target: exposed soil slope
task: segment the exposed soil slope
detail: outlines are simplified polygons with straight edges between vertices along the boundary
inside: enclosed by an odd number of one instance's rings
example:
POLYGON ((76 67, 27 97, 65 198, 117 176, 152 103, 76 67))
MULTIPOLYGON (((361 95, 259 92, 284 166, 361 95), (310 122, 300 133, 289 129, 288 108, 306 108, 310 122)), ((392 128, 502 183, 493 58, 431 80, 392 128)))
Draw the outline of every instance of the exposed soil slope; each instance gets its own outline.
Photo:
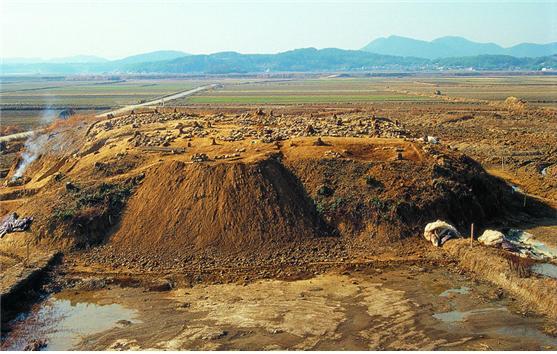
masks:
POLYGON ((273 158, 256 162, 207 165, 186 163, 181 161, 171 161, 163 163, 149 171, 146 178, 129 202, 120 226, 109 242, 116 248, 153 252, 176 252, 183 254, 212 248, 224 252, 251 250, 283 242, 315 237, 326 233, 326 227, 302 188, 293 175, 273 158))

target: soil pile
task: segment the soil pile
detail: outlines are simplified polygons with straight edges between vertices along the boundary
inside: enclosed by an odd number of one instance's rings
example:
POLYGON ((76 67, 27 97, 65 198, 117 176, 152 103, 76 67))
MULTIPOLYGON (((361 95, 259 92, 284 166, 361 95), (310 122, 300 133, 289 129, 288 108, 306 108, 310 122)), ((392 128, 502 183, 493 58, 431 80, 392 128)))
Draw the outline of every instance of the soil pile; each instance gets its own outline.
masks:
POLYGON ((512 96, 510 96, 505 99, 504 104, 507 109, 512 110, 519 111, 523 111, 526 107, 527 103, 525 100, 512 96))
POLYGON ((384 162, 359 161, 355 159, 320 159, 316 158, 285 160, 285 164, 303 181, 304 186, 315 202, 324 219, 339 230, 340 234, 348 238, 364 237, 367 243, 376 239, 382 245, 421 233, 425 224, 437 219, 447 220, 465 232, 472 222, 481 227, 511 219, 527 219, 530 213, 547 213, 548 209, 534 200, 529 200, 529 210, 522 208, 523 196, 499 179, 490 175, 476 162, 462 154, 444 154, 436 152, 437 159, 429 157, 423 161, 415 162, 407 160, 384 162))
POLYGON ((295 177, 276 160, 268 159, 252 163, 233 163, 212 165, 196 163, 190 164, 180 161, 170 161, 162 163, 148 172, 144 181, 129 201, 120 226, 109 242, 117 249, 151 253, 175 253, 181 255, 201 250, 214 249, 220 252, 250 251, 266 246, 327 234, 327 228, 295 177))
MULTIPOLYGON (((0 208, 36 218, 31 233, 47 247, 81 248, 108 243, 88 253, 114 265, 143 265, 153 259, 165 266, 186 265, 197 257, 216 255, 231 259, 230 264, 240 264, 238 259, 289 260, 329 261, 347 256, 378 254, 401 244, 400 240, 420 235, 426 223, 439 219, 447 221, 466 234, 472 222, 479 228, 528 219, 531 215, 542 214, 547 208, 489 174, 474 160, 442 144, 429 144, 418 138, 368 137, 378 118, 349 115, 315 119, 311 117, 270 117, 263 129, 251 116, 206 116, 143 114, 103 121, 66 132, 76 132, 74 139, 67 139, 65 134, 49 133, 47 143, 25 173, 29 181, 20 186, 7 187, 0 208), (298 131, 297 120, 311 122, 312 129, 341 136, 306 136, 298 131), (149 149, 134 144, 138 135, 149 136, 149 149), (281 140, 269 142, 259 133, 280 132, 281 140), (240 131, 238 140, 222 140, 233 131, 240 131)), ((466 120, 454 124, 468 124, 466 120)))

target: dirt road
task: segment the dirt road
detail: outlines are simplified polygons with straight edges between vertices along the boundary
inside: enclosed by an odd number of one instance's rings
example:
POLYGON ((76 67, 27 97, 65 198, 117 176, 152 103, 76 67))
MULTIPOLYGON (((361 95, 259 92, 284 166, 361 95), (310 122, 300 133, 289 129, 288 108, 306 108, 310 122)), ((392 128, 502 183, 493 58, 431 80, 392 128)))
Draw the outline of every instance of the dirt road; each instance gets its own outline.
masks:
POLYGON ((0 137, 0 142, 6 142, 17 139, 21 139, 29 137, 33 135, 34 131, 26 131, 28 132, 23 132, 0 137))
POLYGON ((140 104, 130 105, 111 111, 96 115, 96 117, 105 117, 110 114, 117 115, 123 113, 142 107, 155 105, 170 101, 176 99, 192 95, 199 92, 209 89, 214 88, 218 86, 218 84, 209 84, 211 85, 202 86, 189 90, 180 92, 167 96, 147 102, 142 103, 140 104))

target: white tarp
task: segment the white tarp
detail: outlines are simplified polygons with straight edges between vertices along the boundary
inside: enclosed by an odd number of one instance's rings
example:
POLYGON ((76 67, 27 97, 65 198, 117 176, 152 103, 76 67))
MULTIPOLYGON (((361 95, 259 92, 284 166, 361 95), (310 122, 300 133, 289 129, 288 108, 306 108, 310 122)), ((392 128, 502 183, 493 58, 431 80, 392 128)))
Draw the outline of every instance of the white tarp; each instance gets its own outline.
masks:
POLYGON ((438 247, 443 245, 448 239, 455 238, 459 238, 460 234, 456 228, 446 222, 438 220, 427 224, 424 231, 424 238, 430 242, 434 245, 438 247))
POLYGON ((557 259, 557 250, 550 248, 543 243, 536 240, 532 234, 519 229, 510 229, 505 233, 493 230, 485 230, 483 234, 478 239, 479 242, 488 246, 499 247, 511 252, 516 253, 523 257, 527 257, 538 260, 546 260, 557 259))

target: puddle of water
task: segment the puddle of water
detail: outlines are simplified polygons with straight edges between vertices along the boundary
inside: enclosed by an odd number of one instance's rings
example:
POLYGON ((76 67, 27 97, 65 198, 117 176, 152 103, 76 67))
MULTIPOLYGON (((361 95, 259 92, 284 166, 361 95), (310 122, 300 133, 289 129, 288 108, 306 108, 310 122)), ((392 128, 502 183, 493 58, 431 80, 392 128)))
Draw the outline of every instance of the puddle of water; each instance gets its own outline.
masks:
POLYGON ((464 287, 448 289, 448 290, 442 292, 439 296, 442 297, 447 297, 451 295, 452 294, 460 294, 465 295, 469 293, 471 289, 469 287, 463 286, 464 287))
POLYGON ((495 332, 502 335, 517 338, 535 338, 543 345, 548 345, 554 348, 557 347, 557 338, 552 337, 547 335, 539 330, 528 326, 520 325, 514 326, 507 326, 498 328, 495 332))
POLYGON ((444 322, 460 322, 468 319, 470 316, 479 315, 490 313, 497 311, 503 311, 507 312, 508 310, 502 307, 497 308, 493 308, 475 309, 468 311, 453 311, 441 313, 437 313, 433 314, 433 317, 444 322))
POLYGON ((60 299, 53 296, 30 312, 19 317, 12 321, 11 326, 12 330, 8 333, 7 337, 2 339, 1 350, 23 350, 27 344, 34 340, 47 340, 47 346, 43 350, 69 350, 75 347, 81 341, 84 336, 104 331, 117 326, 117 321, 126 320, 130 321, 134 318, 135 312, 117 304, 101 305, 85 302, 75 302, 65 299, 60 299))
POLYGON ((521 345, 520 349, 529 348, 526 343, 535 343, 548 349, 557 348, 557 339, 546 334, 541 331, 531 322, 526 319, 518 317, 511 312, 505 307, 490 307, 481 309, 474 309, 467 311, 453 311, 441 313, 435 313, 433 317, 445 323, 454 330, 462 331, 465 328, 472 329, 472 334, 480 334, 499 339, 503 338, 509 341, 514 341, 521 345))
POLYGON ((330 274, 308 279, 289 282, 270 280, 245 285, 229 284, 199 286, 176 290, 162 298, 159 292, 147 292, 131 288, 119 288, 76 293, 70 290, 64 291, 35 306, 33 310, 12 322, 12 331, 0 346, 0 350, 22 350, 32 340, 45 339, 49 342, 45 350, 60 350, 85 349, 89 350, 124 349, 241 349, 253 348, 298 349, 347 349, 368 350, 372 348, 396 349, 435 348, 439 339, 454 344, 453 349, 477 349, 480 342, 498 349, 540 350, 541 346, 557 348, 557 339, 549 337, 540 331, 542 320, 516 315, 504 300, 480 301, 477 295, 486 294, 492 286, 482 283, 476 284, 461 276, 435 269, 430 273, 418 273, 413 281, 407 281, 410 271, 402 270, 384 271, 381 275, 365 272, 349 276, 330 274), (120 320, 134 321, 134 326, 119 325, 120 320), (214 333, 228 333, 222 339, 214 333), (148 337, 144 333, 156 333, 148 337), (421 305, 415 308, 412 303, 421 305))
POLYGON ((534 273, 552 278, 557 279, 557 266, 549 263, 542 263, 540 264, 536 264, 531 267, 531 269, 534 273))

